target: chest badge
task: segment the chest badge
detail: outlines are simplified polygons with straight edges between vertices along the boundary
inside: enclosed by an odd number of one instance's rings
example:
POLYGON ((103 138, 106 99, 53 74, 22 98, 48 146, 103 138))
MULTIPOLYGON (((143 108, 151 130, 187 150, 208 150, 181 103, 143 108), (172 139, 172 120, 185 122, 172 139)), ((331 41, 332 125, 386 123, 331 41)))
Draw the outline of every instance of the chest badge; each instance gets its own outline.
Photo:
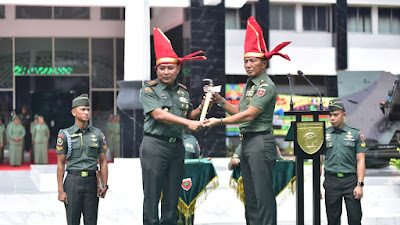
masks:
POLYGON ((347 139, 353 139, 353 138, 352 134, 349 130, 346 136, 347 139))
POLYGON ((184 95, 186 94, 182 91, 178 90, 177 92, 179 96, 180 95, 182 97, 186 96, 184 95))
POLYGON ((254 94, 254 90, 250 90, 248 91, 247 91, 245 96, 248 97, 255 95, 254 94))
POLYGON ((168 99, 168 98, 165 94, 161 94, 160 97, 162 99, 168 99))
POLYGON ((180 97, 180 102, 187 103, 188 103, 188 100, 184 97, 180 97))

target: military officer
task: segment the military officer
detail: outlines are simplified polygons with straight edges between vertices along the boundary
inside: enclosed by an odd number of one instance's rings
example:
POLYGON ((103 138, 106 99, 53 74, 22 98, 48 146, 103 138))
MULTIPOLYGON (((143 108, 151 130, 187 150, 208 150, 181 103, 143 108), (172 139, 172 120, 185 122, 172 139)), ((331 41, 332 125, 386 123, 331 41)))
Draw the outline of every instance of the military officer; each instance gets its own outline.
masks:
POLYGON ((48 127, 44 121, 44 120, 43 116, 38 116, 38 122, 39 123, 34 126, 32 135, 34 139, 33 139, 32 143, 34 147, 34 160, 35 164, 47 164, 48 160, 48 139, 49 141, 50 132, 48 127))
POLYGON ((12 120, 13 120, 13 122, 8 124, 7 129, 7 136, 9 144, 10 165, 15 166, 20 166, 22 162, 22 158, 21 158, 23 154, 21 153, 23 150, 23 141, 26 133, 25 132, 25 128, 21 125, 19 117, 15 115, 12 120))
POLYGON ((112 128, 113 132, 113 150, 112 155, 113 160, 115 157, 120 157, 120 119, 119 115, 115 115, 113 118, 113 124, 112 128))
POLYGON ((342 199, 344 198, 346 206, 348 219, 348 224, 354 225, 361 224, 362 213, 360 200, 363 196, 363 192, 365 169, 365 154, 366 148, 363 133, 358 129, 347 125, 344 121, 346 114, 343 102, 339 99, 332 99, 329 104, 329 120, 332 126, 326 129, 326 152, 324 168, 325 172, 325 179, 323 185, 325 189, 325 197, 326 211, 329 225, 339 225, 342 211, 342 199))
POLYGON ((139 150, 139 154, 141 162, 143 185, 144 198, 143 207, 143 224, 146 225, 175 225, 177 222, 176 215, 180 186, 184 173, 184 158, 185 152, 182 140, 182 131, 185 126, 194 131, 202 130, 202 123, 192 119, 197 119, 200 115, 200 108, 193 109, 187 89, 184 85, 176 82, 176 78, 180 70, 183 61, 197 59, 206 59, 206 56, 194 56, 203 52, 197 52, 189 55, 183 58, 178 58, 171 45, 169 40, 159 28, 154 27, 154 46, 156 58, 156 68, 157 79, 147 82, 140 91, 140 100, 142 104, 144 112, 144 136, 139 150), (160 220, 158 216, 158 206, 161 190, 163 193, 163 198, 161 204, 162 211, 160 220))
POLYGON ((4 159, 4 148, 6 144, 5 139, 6 141, 6 131, 4 123, 4 119, 3 115, 0 115, 0 164, 2 164, 4 159))
POLYGON ((192 135, 184 133, 182 137, 183 142, 185 149, 185 159, 195 159, 200 157, 200 154, 201 150, 198 142, 196 138, 192 135))
POLYGON ((35 148, 34 144, 34 140, 35 138, 33 132, 33 131, 35 127, 36 124, 37 126, 38 122, 38 114, 36 114, 34 115, 34 119, 30 124, 30 131, 32 142, 32 147, 31 158, 35 159, 33 158, 35 158, 34 153, 35 153, 34 148, 35 148))
POLYGON ((212 127, 216 125, 231 124, 239 123, 241 142, 242 148, 240 156, 240 165, 243 179, 244 191, 246 198, 245 213, 247 224, 252 225, 274 225, 277 223, 276 214, 276 203, 273 188, 273 170, 276 160, 276 143, 273 134, 272 122, 277 93, 274 83, 266 73, 266 67, 269 59, 274 55, 278 55, 290 61, 288 56, 278 52, 291 42, 284 42, 268 53, 263 36, 263 31, 254 18, 250 17, 247 22, 247 27, 245 41, 244 67, 249 77, 243 90, 239 106, 228 103, 226 100, 217 93, 213 93, 213 102, 233 116, 218 119, 212 118, 206 121, 204 125, 212 127))
POLYGON ((106 154, 107 149, 105 137, 101 130, 88 124, 90 117, 90 102, 87 94, 83 94, 73 99, 71 112, 75 119, 75 124, 68 128, 60 130, 58 135, 56 147, 58 165, 57 166, 58 200, 64 202, 68 225, 73 225, 80 224, 81 213, 83 214, 84 225, 93 225, 97 224, 98 207, 98 197, 104 197, 108 189, 107 181, 108 177, 106 154), (99 178, 96 179, 98 159, 100 162, 100 167, 99 178), (67 160, 66 170, 68 174, 63 184, 65 169, 65 160, 67 160))

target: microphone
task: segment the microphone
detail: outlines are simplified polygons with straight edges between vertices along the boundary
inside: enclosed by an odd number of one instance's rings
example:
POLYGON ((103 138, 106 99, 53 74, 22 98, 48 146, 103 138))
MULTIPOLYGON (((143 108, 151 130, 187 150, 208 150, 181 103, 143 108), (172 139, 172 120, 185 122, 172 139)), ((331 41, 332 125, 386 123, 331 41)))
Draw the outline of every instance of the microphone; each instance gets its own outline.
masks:
POLYGON ((316 86, 305 76, 301 70, 298 70, 297 72, 299 76, 303 77, 308 83, 316 89, 320 97, 320 110, 323 110, 322 96, 320 92, 316 86))
POLYGON ((287 76, 288 78, 289 83, 290 95, 290 111, 293 111, 293 103, 292 98, 293 94, 292 89, 291 79, 291 75, 289 72, 287 76))

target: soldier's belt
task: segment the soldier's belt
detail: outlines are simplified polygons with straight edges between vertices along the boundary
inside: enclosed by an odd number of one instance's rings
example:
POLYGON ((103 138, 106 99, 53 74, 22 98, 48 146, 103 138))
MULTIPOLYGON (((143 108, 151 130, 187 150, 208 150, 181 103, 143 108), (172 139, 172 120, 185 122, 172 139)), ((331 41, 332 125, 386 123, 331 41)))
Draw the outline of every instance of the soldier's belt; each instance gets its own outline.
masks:
POLYGON ((347 177, 356 175, 356 173, 339 173, 341 172, 337 173, 325 172, 325 176, 337 177, 341 178, 343 177, 347 177))
POLYGON ((86 177, 96 176, 96 171, 68 171, 68 174, 76 176, 85 177, 86 177))
POLYGON ((257 136, 261 135, 272 134, 272 131, 264 131, 260 132, 249 132, 240 134, 240 139, 242 140, 251 138, 257 136))
POLYGON ((148 136, 164 141, 172 143, 179 142, 183 141, 182 140, 181 138, 171 137, 169 137, 157 135, 145 133, 145 134, 143 135, 148 136))

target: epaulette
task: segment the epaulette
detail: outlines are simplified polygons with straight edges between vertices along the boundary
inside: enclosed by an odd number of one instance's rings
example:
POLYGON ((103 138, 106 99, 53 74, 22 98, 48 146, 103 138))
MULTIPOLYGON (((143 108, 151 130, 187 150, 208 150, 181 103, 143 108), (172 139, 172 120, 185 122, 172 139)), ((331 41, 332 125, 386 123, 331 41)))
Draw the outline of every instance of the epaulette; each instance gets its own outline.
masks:
POLYGON ((158 81, 156 80, 152 80, 145 83, 149 84, 148 85, 152 86, 158 83, 158 81))
POLYGON ((179 86, 186 90, 187 90, 187 87, 184 85, 180 83, 178 83, 179 86))

